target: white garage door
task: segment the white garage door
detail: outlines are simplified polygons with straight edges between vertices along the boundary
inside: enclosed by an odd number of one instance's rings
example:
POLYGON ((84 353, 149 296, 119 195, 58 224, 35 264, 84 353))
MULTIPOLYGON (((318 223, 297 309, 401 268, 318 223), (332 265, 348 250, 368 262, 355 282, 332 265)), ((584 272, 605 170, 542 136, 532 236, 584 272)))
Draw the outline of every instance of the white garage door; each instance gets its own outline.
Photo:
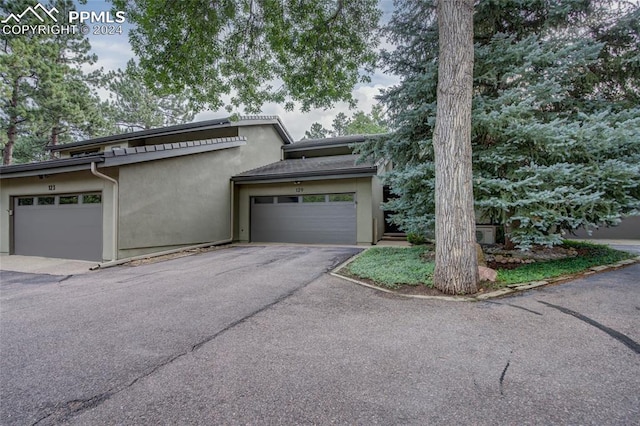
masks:
POLYGON ((14 253, 18 255, 24 255, 102 261, 102 197, 100 193, 29 196, 14 197, 14 253))
POLYGON ((354 192, 345 194, 321 194, 298 196, 265 196, 251 198, 251 241, 258 242, 316 243, 321 244, 356 244, 356 201, 354 192))

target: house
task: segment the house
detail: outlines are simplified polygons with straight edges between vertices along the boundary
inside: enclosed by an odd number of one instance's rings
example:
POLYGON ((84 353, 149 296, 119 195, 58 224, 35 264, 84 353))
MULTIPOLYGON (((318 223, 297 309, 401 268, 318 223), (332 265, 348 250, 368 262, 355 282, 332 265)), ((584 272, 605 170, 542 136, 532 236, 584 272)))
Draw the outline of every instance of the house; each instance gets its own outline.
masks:
POLYGON ((103 261, 119 259, 198 244, 236 241, 350 244, 375 244, 383 235, 382 187, 378 178, 382 165, 359 164, 349 146, 365 139, 357 136, 294 142, 278 117, 260 116, 219 119, 116 135, 51 147, 58 158, 41 162, 0 167, 0 253, 103 261))

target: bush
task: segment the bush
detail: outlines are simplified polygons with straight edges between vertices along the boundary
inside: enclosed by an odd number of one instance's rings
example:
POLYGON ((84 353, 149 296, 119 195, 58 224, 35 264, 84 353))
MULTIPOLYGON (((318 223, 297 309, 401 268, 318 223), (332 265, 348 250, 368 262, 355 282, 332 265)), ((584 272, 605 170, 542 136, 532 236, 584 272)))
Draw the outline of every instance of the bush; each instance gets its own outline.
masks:
POLYGON ((426 237, 417 233, 407 233, 407 241, 413 245, 423 245, 427 244, 428 241, 426 237))

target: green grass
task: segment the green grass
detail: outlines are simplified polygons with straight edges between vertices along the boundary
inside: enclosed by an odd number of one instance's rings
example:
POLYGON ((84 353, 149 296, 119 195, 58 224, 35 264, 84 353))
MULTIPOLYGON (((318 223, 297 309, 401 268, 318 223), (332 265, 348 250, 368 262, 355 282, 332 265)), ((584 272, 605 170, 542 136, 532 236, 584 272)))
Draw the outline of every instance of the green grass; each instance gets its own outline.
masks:
MULTIPOLYGON (((432 278, 434 269, 434 262, 425 260, 421 255, 428 251, 429 247, 419 246, 407 248, 387 247, 378 247, 369 249, 345 268, 347 274, 357 277, 370 280, 383 287, 396 289, 401 285, 425 285, 429 287, 433 286, 432 278)), ((498 270, 498 281, 491 286, 496 287, 503 287, 507 285, 548 279, 560 276, 573 274, 584 271, 593 266, 608 264, 635 257, 629 253, 612 249, 606 246, 588 243, 567 241, 564 247, 575 247, 582 255, 575 257, 527 264, 513 270, 498 270)))
POLYGON ((632 254, 610 248, 606 246, 588 243, 566 241, 564 247, 574 247, 579 250, 583 249, 588 251, 585 255, 575 257, 535 263, 525 265, 513 270, 498 270, 498 284, 503 285, 522 283, 533 281, 538 281, 565 275, 573 274, 584 271, 591 267, 613 263, 634 257, 632 254))
POLYGON ((358 277, 371 280, 384 287, 394 289, 403 284, 410 285, 432 285, 431 279, 434 268, 434 263, 424 261, 420 256, 427 251, 426 247, 399 248, 395 247, 376 247, 368 250, 345 268, 348 274, 358 277))

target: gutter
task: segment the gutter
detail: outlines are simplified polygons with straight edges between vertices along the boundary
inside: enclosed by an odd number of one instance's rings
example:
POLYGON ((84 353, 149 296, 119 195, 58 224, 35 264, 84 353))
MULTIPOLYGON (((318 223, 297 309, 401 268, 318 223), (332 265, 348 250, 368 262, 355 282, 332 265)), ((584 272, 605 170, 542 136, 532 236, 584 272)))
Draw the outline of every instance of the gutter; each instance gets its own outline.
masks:
POLYGON ((112 257, 111 261, 117 261, 117 247, 118 225, 118 211, 119 189, 118 181, 110 177, 97 171, 96 162, 91 162, 91 173, 97 177, 104 180, 108 181, 114 185, 113 201, 112 224, 112 257))

